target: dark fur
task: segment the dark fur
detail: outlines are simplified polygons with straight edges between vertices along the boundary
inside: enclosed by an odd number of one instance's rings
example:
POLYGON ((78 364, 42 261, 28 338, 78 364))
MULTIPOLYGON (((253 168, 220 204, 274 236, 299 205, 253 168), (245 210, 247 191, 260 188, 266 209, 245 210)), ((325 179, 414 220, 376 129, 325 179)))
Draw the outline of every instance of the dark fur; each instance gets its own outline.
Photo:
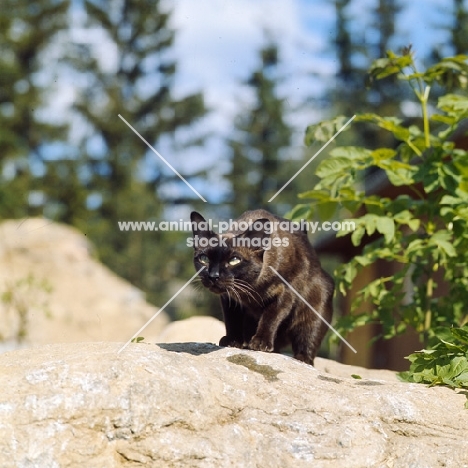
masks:
MULTIPOLYGON (((270 234, 251 230, 223 233, 219 235, 209 230, 200 230, 195 227, 193 234, 199 238, 216 239, 226 238, 227 247, 219 247, 195 248, 194 261, 195 267, 198 271, 203 265, 200 261, 200 255, 207 255, 209 262, 200 274, 202 284, 211 291, 220 295, 227 335, 220 340, 220 346, 229 346, 269 352, 277 352, 286 345, 291 344, 295 358, 312 365, 322 340, 328 329, 327 325, 268 267, 272 266, 329 324, 332 317, 332 299, 334 287, 334 281, 322 268, 314 250, 308 240, 306 233, 278 230, 270 234), (285 238, 290 245, 276 247, 272 246, 270 250, 245 247, 232 247, 233 238, 246 237, 252 238, 256 236, 272 240, 277 236, 283 243, 285 238), (227 263, 235 256, 242 260, 239 264, 232 266, 227 263)), ((264 210, 247 211, 236 221, 287 221, 264 210)), ((206 220, 198 213, 192 211, 191 218, 192 223, 199 223, 206 220)))

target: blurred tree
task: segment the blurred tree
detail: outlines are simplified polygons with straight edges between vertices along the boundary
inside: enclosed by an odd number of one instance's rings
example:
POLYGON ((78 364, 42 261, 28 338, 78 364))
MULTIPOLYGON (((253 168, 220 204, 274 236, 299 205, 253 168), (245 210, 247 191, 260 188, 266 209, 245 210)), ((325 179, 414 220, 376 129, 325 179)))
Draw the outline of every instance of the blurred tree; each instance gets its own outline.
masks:
POLYGON ((453 0, 454 12, 454 17, 453 26, 451 30, 453 49, 453 55, 464 54, 468 54, 468 11, 465 0, 453 0))
MULTIPOLYGON (((192 272, 190 253, 184 244, 187 234, 174 232, 123 232, 119 230, 118 221, 132 220, 149 221, 170 215, 171 209, 167 204, 185 203, 197 197, 185 186, 173 196, 169 196, 166 186, 180 180, 147 147, 119 117, 123 117, 155 148, 163 141, 167 144, 176 137, 179 147, 201 143, 203 139, 198 132, 196 139, 184 136, 184 131, 206 113, 202 95, 197 93, 180 98, 174 96, 173 88, 176 71, 176 64, 171 54, 175 34, 169 26, 170 13, 164 10, 161 1, 139 0, 107 1, 85 0, 88 23, 91 43, 78 45, 72 63, 87 81, 74 108, 85 121, 90 131, 81 148, 85 182, 89 192, 87 217, 76 221, 82 231, 87 233, 97 246, 99 257, 114 271, 148 293, 148 298, 154 302, 161 302, 161 294, 167 298, 167 283, 182 272, 192 272), (99 42, 104 39, 106 56, 98 59, 99 42)), ((66 207, 71 210, 75 206, 69 202, 66 207)))
POLYGON ((62 125, 53 125, 40 118, 39 113, 45 101, 44 68, 44 53, 55 37, 66 25, 66 15, 69 4, 69 0, 41 0, 34 2, 26 0, 2 0, 0 12, 0 218, 38 215, 42 210, 42 200, 46 195, 35 171, 44 171, 44 146, 63 139, 66 127, 62 125))
MULTIPOLYGON (((367 70, 372 62, 381 57, 385 57, 388 49, 406 46, 408 44, 393 44, 397 40, 396 31, 396 19, 402 8, 397 0, 375 0, 373 7, 369 11, 369 16, 359 17, 359 22, 350 12, 353 0, 335 0, 336 34, 333 42, 337 58, 338 66, 335 85, 329 91, 332 113, 350 116, 358 112, 371 112, 383 115, 402 116, 400 105, 402 93, 406 93, 406 89, 402 85, 397 78, 393 76, 372 84, 372 89, 367 86, 368 75, 367 70)), ((347 143, 354 144, 361 144, 365 141, 369 147, 392 146, 393 140, 386 132, 364 125, 357 126, 353 125, 352 132, 342 138, 348 139, 347 143)))
POLYGON ((452 0, 451 5, 448 1, 441 9, 443 13, 442 18, 450 17, 449 24, 444 24, 440 29, 445 30, 448 34, 449 41, 445 43, 441 43, 434 46, 432 52, 432 60, 435 62, 439 62, 444 56, 451 55, 468 54, 468 8, 465 0, 452 0))
POLYGON ((361 102, 365 89, 363 85, 365 73, 364 69, 356 65, 355 60, 356 56, 362 53, 364 47, 356 45, 353 41, 353 32, 351 29, 351 20, 347 10, 350 6, 351 0, 335 0, 336 30, 334 44, 338 65, 336 77, 336 86, 330 91, 331 99, 335 106, 339 106, 343 114, 354 114, 354 106, 356 102, 361 102), (348 97, 352 97, 352 102, 349 101, 348 97))
MULTIPOLYGON (((229 201, 232 211, 232 215, 236 216, 247 210, 261 208, 272 209, 267 202, 288 180, 294 174, 284 168, 285 151, 291 144, 292 129, 286 120, 285 99, 278 96, 278 87, 280 80, 278 72, 279 67, 278 46, 271 41, 260 50, 260 67, 253 71, 246 83, 253 90, 254 96, 252 104, 241 110, 235 121, 233 134, 228 141, 231 154, 231 169, 227 177, 231 185, 231 197, 229 201)), ((296 192, 293 182, 281 196, 281 203, 289 203, 291 207, 296 201, 296 192)))

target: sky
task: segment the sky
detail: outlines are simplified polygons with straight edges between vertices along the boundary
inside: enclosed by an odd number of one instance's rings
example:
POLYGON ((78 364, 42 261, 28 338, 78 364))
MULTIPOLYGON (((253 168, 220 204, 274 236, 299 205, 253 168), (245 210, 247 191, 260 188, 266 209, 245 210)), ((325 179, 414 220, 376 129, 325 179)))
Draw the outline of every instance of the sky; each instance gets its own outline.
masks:
MULTIPOLYGON (((266 43, 266 30, 280 43, 281 74, 285 80, 279 91, 293 111, 311 95, 320 95, 321 82, 309 75, 315 72, 332 76, 335 70, 333 59, 325 56, 323 51, 333 27, 333 9, 328 2, 311 2, 292 0, 219 0, 173 0, 172 23, 177 32, 175 43, 175 54, 178 59, 179 78, 176 89, 181 96, 187 93, 202 90, 208 107, 212 110, 204 121, 204 125, 213 130, 218 136, 210 140, 201 155, 198 148, 193 149, 193 155, 183 154, 184 161, 197 161, 200 166, 213 164, 213 159, 218 161, 210 172, 212 181, 221 191, 229 189, 226 185, 215 183, 229 167, 227 162, 219 162, 219 157, 228 155, 221 138, 228 135, 235 117, 244 105, 248 105, 252 97, 251 90, 241 84, 259 64, 258 50, 266 43), (328 32, 314 30, 312 19, 316 24, 327 25, 328 32)), ((318 116, 315 109, 291 113, 290 122, 296 129, 295 144, 302 144, 303 124, 318 116)), ((190 169, 199 169, 199 165, 189 162, 190 169)), ((211 199, 218 199, 213 193, 211 199)))
MULTIPOLYGON (((176 30, 174 54, 178 62, 178 71, 175 92, 180 97, 192 92, 203 91, 210 112, 201 123, 202 128, 218 135, 209 140, 204 148, 195 148, 177 152, 169 140, 158 142, 157 150, 184 175, 211 165, 209 185, 216 186, 220 193, 210 195, 213 200, 220 199, 227 186, 219 182, 223 172, 228 171, 227 152, 222 138, 228 135, 234 118, 252 99, 251 91, 241 84, 259 63, 258 51, 265 42, 265 31, 269 31, 279 43, 283 81, 278 94, 286 98, 291 111, 288 118, 295 130, 292 152, 301 147, 305 126, 330 116, 328 108, 306 107, 299 111, 298 106, 308 98, 320 96, 325 87, 333 83, 337 62, 330 45, 333 39, 335 22, 333 2, 322 0, 164 0, 166 7, 172 11, 172 27, 176 30)), ((431 45, 446 41, 445 33, 439 29, 448 0, 413 0, 406 3, 398 21, 399 26, 394 45, 395 49, 411 43, 418 57, 425 57, 431 45)), ((77 27, 69 39, 76 42, 94 41, 96 52, 105 70, 111 71, 117 54, 115 47, 103 34, 91 35, 79 25, 83 17, 77 21, 77 27)), ((355 33, 371 42, 373 31, 364 27, 377 0, 354 0, 349 11, 355 33)), ((77 89, 74 82, 63 80, 63 88, 56 96, 54 105, 65 110, 73 103, 77 89)), ((193 182, 198 190, 206 189, 206 181, 193 182)), ((180 183, 166 190, 190 190, 180 183)), ((79 134, 79 124, 73 130, 79 134)), ((303 162, 298 161, 298 169, 303 162)))
MULTIPOLYGON (((284 82, 279 91, 291 107, 290 123, 296 128, 293 146, 301 146, 305 126, 329 116, 328 109, 306 108, 300 112, 296 110, 299 104, 308 98, 321 95, 325 85, 333 82, 337 64, 329 45, 333 39, 335 22, 333 2, 317 0, 174 0, 167 3, 173 8, 172 22, 176 30, 175 53, 178 60, 179 79, 177 89, 180 94, 200 90, 204 92, 207 105, 213 110, 203 124, 225 136, 230 130, 234 116, 239 112, 240 104, 247 104, 251 98, 250 91, 240 84, 258 64, 258 50, 265 42, 265 30, 271 31, 279 43, 284 82), (314 79, 312 74, 317 74, 326 79, 314 79)), ((441 14, 448 0, 414 0, 406 3, 399 19, 400 26, 394 48, 412 43, 418 57, 426 56, 430 45, 445 42, 445 33, 437 28, 441 21, 441 14)), ((355 31, 371 41, 372 31, 362 31, 363 20, 369 18, 371 9, 376 4, 375 0, 354 1, 348 15, 353 18, 355 31)), ((219 158, 219 154, 226 152, 220 139, 209 142, 202 155, 191 157, 184 154, 183 160, 210 164, 213 158, 219 158)), ((217 164, 220 171, 226 170, 226 166, 217 164)), ((215 170, 211 173, 216 178, 219 173, 215 170)))
MULTIPOLYGON (((321 0, 174 0, 166 3, 173 5, 173 24, 177 31, 175 46, 176 54, 179 59, 180 91, 202 89, 206 94, 208 102, 221 111, 235 113, 240 81, 258 64, 256 53, 265 40, 263 29, 271 30, 280 43, 282 64, 285 76, 289 78, 287 87, 292 99, 301 94, 317 94, 322 90, 312 89, 310 83, 306 86, 306 74, 316 72, 333 77, 336 67, 336 62, 329 44, 333 38, 335 21, 333 3, 321 0)), ((417 54, 423 56, 430 45, 444 40, 445 34, 435 28, 441 21, 441 10, 448 0, 415 0, 407 2, 399 20, 401 25, 395 47, 412 43, 417 54)), ((375 0, 361 0, 353 3, 349 13, 354 20, 356 29, 362 28, 362 20, 369 17, 370 7, 376 4, 375 0)))

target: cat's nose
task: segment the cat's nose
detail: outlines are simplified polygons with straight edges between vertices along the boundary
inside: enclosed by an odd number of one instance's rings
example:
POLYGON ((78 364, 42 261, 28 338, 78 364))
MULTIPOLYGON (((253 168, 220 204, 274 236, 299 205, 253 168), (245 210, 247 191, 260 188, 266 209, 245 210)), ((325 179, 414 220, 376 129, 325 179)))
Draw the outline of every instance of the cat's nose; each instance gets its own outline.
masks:
POLYGON ((212 269, 214 270, 209 271, 209 275, 210 279, 217 280, 219 279, 219 271, 216 269, 212 269))

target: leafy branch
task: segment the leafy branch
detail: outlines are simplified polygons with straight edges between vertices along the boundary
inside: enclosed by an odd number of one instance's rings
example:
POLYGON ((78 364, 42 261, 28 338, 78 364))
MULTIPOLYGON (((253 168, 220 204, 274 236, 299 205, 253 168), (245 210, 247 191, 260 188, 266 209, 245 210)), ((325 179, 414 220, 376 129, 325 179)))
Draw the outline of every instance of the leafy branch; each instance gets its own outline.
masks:
MULTIPOLYGON (((429 345, 428 349, 424 349, 412 354, 406 358, 411 362, 409 371, 399 373, 400 379, 408 382, 429 384, 430 386, 443 385, 455 389, 463 388, 468 390, 468 325, 458 328, 454 327, 450 328, 438 328, 434 330, 434 337, 429 345)), ((468 398, 465 404, 465 408, 468 409, 468 398)))
MULTIPOLYGON (((464 121, 468 117, 468 98, 463 94, 447 93, 438 99, 434 115, 429 114, 431 91, 435 84, 445 87, 466 87, 468 80, 467 56, 449 57, 423 71, 418 71, 411 49, 407 48, 400 56, 390 51, 386 57, 375 61, 370 70, 370 82, 395 75, 409 84, 421 108, 421 124, 407 124, 399 118, 369 114, 359 114, 354 121, 370 123, 392 134, 397 143, 394 148, 337 147, 330 152, 330 157, 321 162, 316 173, 320 179, 313 190, 298 195, 305 201, 292 210, 289 217, 327 220, 339 217, 349 217, 356 227, 353 233, 342 230, 337 237, 350 235, 352 244, 363 250, 335 272, 338 289, 344 295, 348 294, 358 273, 377 262, 388 262, 389 274, 384 278, 378 278, 360 289, 353 301, 351 315, 340 318, 336 326, 342 333, 369 323, 382 324, 382 337, 387 338, 403 333, 410 327, 417 331, 424 343, 433 336, 435 327, 460 325, 465 321, 468 302, 468 153, 455 147, 453 136, 467 125, 464 121), (380 196, 382 183, 401 188, 396 196, 380 196), (448 292, 443 298, 440 292, 443 283, 448 292), (370 168, 379 177, 369 177, 370 168)), ((341 116, 307 127, 305 142, 325 141, 340 128, 347 118, 341 116)))

